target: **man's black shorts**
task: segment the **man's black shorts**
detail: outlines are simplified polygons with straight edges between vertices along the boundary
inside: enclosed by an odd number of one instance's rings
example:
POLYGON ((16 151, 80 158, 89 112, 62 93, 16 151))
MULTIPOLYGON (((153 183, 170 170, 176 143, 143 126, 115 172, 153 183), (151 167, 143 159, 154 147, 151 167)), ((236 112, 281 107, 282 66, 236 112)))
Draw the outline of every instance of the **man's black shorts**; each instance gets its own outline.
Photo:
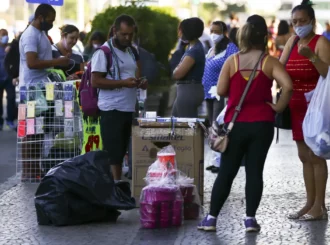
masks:
POLYGON ((133 116, 133 112, 125 112, 114 110, 109 111, 101 111, 101 118, 100 122, 101 134, 103 145, 103 149, 108 152, 109 156, 109 164, 114 165, 122 164, 125 155, 128 149, 129 141, 131 135, 131 131, 133 116))

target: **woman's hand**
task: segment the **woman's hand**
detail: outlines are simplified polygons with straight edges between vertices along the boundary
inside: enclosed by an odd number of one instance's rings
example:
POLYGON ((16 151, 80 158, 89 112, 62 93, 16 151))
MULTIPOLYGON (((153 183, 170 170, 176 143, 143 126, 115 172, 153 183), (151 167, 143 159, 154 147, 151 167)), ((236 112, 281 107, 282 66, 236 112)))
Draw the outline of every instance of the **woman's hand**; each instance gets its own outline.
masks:
POLYGON ((313 55, 315 55, 314 53, 309 46, 301 44, 298 47, 298 53, 303 56, 309 59, 313 57, 313 55))
POLYGON ((277 113, 279 113, 283 112, 285 108, 280 108, 278 104, 274 104, 269 102, 266 102, 273 110, 274 111, 277 113))
POLYGON ((14 86, 18 86, 19 84, 19 79, 18 78, 14 78, 13 80, 12 78, 12 83, 14 86))
POLYGON ((78 80, 79 78, 79 76, 75 74, 73 74, 69 76, 68 75, 67 80, 78 80))

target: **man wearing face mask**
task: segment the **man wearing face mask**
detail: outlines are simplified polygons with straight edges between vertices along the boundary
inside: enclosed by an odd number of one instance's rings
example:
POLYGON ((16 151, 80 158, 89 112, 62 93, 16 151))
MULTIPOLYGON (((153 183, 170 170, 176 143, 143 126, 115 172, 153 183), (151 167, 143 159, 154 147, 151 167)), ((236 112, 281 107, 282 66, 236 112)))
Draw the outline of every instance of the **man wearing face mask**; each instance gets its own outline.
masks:
POLYGON ((103 48, 109 49, 111 52, 112 64, 109 71, 107 65, 107 58, 105 52, 101 49, 96 51, 93 56, 91 61, 92 81, 93 87, 99 88, 98 101, 98 106, 100 110, 101 118, 100 122, 103 147, 108 153, 109 157, 109 162, 113 176, 115 181, 120 181, 122 173, 122 163, 128 147, 131 134, 131 129, 133 117, 135 110, 137 94, 137 88, 147 89, 147 80, 140 77, 140 72, 138 68, 139 59, 138 55, 131 46, 135 30, 136 24, 133 18, 127 15, 122 15, 116 18, 109 40, 103 44, 103 48))
POLYGON ((7 52, 6 51, 8 47, 8 40, 9 42, 8 34, 7 30, 1 28, 0 33, 0 131, 2 130, 4 125, 4 121, 2 117, 3 113, 3 103, 2 105, 4 91, 6 91, 7 97, 7 113, 6 124, 12 129, 16 129, 16 125, 14 124, 15 116, 16 105, 15 104, 15 88, 11 81, 10 77, 6 71, 4 64, 5 57, 7 52))
POLYGON ((46 33, 53 27, 53 23, 55 20, 56 14, 55 10, 51 5, 45 4, 40 4, 35 11, 35 16, 32 22, 23 33, 19 41, 20 57, 20 69, 19 76, 20 85, 28 85, 32 82, 37 82, 46 78, 48 74, 46 69, 56 66, 65 66, 69 65, 70 59, 67 57, 63 57, 55 59, 52 59, 52 51, 51 44, 46 33))
MULTIPOLYGON (((224 64, 229 57, 239 51, 238 47, 227 37, 227 26, 224 22, 220 21, 216 21, 212 23, 210 31, 211 33, 211 38, 214 44, 206 56, 206 59, 204 73, 202 80, 203 85, 204 89, 204 99, 206 100, 207 108, 207 112, 208 118, 210 125, 215 121, 220 113, 223 109, 225 105, 225 98, 218 96, 216 92, 216 88, 221 70, 224 64)), ((214 160, 214 164, 206 168, 216 174, 219 170, 219 161, 214 160)), ((218 159, 215 155, 214 159, 218 159)))

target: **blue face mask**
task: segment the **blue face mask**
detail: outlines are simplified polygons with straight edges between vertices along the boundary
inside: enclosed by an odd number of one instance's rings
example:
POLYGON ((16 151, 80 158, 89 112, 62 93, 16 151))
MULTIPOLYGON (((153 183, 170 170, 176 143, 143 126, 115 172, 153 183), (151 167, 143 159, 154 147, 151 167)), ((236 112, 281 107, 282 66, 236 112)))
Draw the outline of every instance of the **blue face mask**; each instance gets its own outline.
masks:
POLYGON ((299 37, 300 38, 304 38, 310 34, 313 29, 313 27, 312 22, 308 24, 307 25, 294 27, 295 34, 296 33, 299 37))
POLYGON ((2 36, 1 41, 2 44, 7 44, 9 40, 9 37, 7 36, 2 36))

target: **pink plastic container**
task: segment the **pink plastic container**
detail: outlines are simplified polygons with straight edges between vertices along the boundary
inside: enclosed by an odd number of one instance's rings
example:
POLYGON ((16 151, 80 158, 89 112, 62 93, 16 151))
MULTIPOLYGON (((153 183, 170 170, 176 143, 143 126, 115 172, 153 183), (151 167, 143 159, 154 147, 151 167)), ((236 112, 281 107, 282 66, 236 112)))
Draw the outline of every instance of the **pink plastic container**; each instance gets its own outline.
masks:
POLYGON ((143 228, 148 229, 157 229, 158 227, 158 222, 156 221, 152 221, 140 219, 141 225, 143 228))
POLYGON ((140 211, 140 215, 141 219, 151 221, 158 221, 160 216, 160 214, 158 211, 157 213, 143 212, 141 209, 140 211))
POLYGON ((173 217, 172 220, 172 226, 178 227, 182 225, 183 223, 183 221, 182 216, 180 217, 173 217))
POLYGON ((155 202, 151 203, 140 202, 140 212, 155 213, 159 213, 160 211, 160 203, 155 202))
POLYGON ((194 187, 194 185, 188 185, 184 186, 180 186, 180 189, 183 197, 188 197, 193 195, 194 187))
POLYGON ((195 198, 194 194, 193 196, 185 196, 184 199, 184 204, 190 204, 194 202, 195 198))
POLYGON ((183 201, 179 200, 177 200, 173 202, 173 210, 179 210, 177 209, 182 210, 183 208, 183 201))
POLYGON ((160 212, 160 219, 169 220, 172 218, 173 214, 172 213, 172 209, 171 211, 165 212, 160 212))
POLYGON ((170 227, 172 222, 171 223, 171 219, 161 219, 160 222, 160 228, 169 228, 170 227))
POLYGON ((144 189, 144 199, 143 201, 147 203, 162 202, 171 202, 175 200, 176 196, 177 187, 150 187, 144 189))
POLYGON ((182 217, 183 211, 183 209, 173 209, 172 212, 172 217, 182 217))

